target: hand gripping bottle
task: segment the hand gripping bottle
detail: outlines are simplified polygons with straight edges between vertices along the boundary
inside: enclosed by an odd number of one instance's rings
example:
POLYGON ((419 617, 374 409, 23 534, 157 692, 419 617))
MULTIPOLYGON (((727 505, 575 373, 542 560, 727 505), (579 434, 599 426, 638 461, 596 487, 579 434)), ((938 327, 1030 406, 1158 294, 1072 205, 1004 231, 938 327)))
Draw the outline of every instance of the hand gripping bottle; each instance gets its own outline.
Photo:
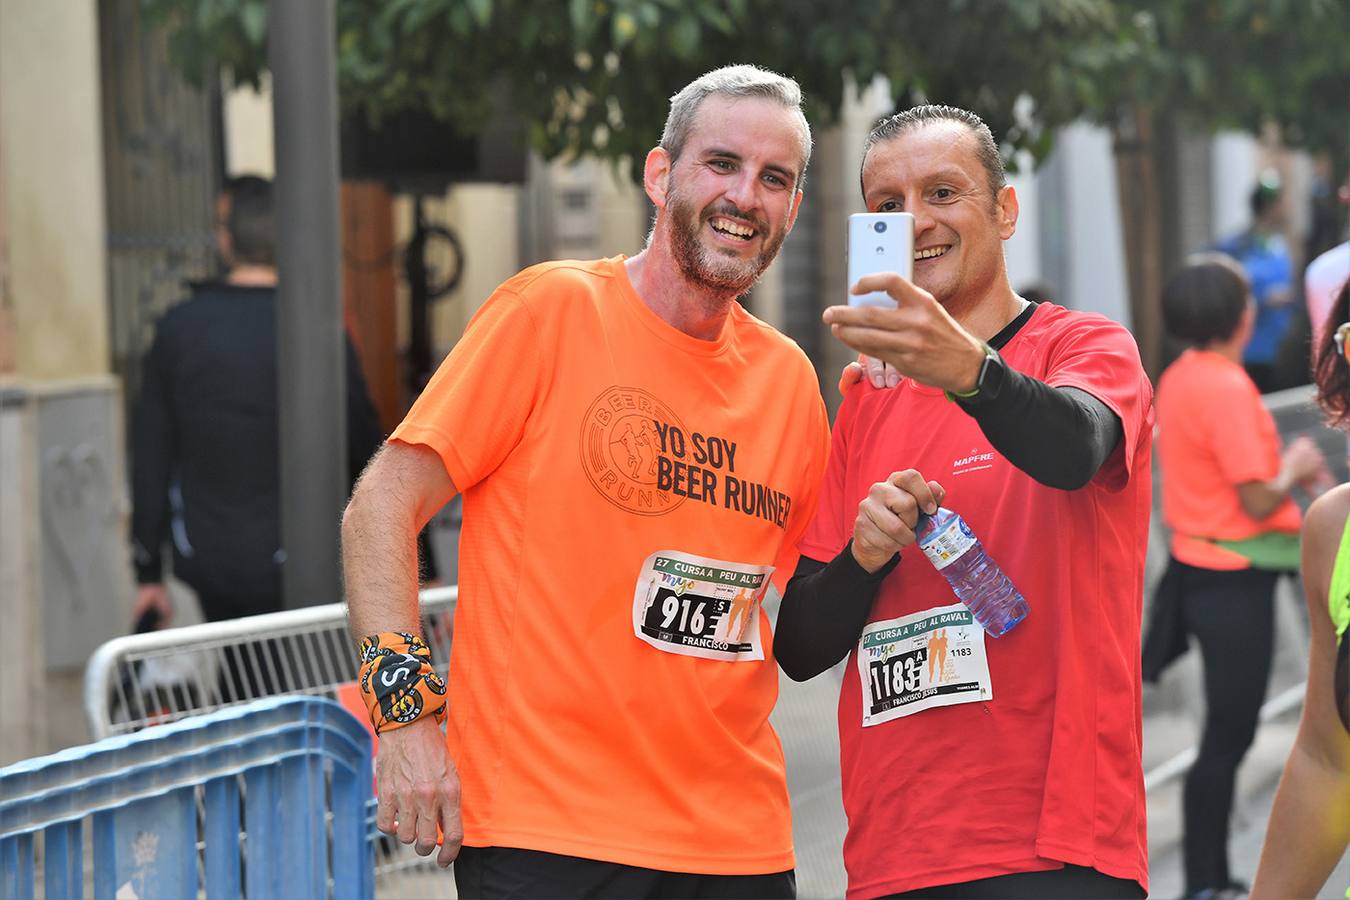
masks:
POLYGON ((959 514, 940 506, 933 515, 920 514, 916 529, 919 546, 930 561, 948 581, 957 597, 968 607, 975 618, 991 637, 1001 637, 1025 618, 1029 611, 1028 604, 998 565, 986 552, 981 542, 973 534, 959 514))

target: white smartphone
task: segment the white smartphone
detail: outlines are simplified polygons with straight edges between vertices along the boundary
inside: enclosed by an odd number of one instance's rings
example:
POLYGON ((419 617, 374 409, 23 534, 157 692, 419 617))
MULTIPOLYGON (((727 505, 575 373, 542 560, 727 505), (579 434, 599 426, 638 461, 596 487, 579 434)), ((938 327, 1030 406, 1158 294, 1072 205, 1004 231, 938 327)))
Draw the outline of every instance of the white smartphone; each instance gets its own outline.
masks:
MULTIPOLYGON (((848 216, 848 240, 847 273, 849 289, 863 276, 880 273, 897 273, 907 279, 913 278, 914 217, 909 213, 861 213, 848 216)), ((895 307, 895 301, 888 293, 878 291, 860 295, 848 294, 848 303, 852 306, 876 306, 895 307)))

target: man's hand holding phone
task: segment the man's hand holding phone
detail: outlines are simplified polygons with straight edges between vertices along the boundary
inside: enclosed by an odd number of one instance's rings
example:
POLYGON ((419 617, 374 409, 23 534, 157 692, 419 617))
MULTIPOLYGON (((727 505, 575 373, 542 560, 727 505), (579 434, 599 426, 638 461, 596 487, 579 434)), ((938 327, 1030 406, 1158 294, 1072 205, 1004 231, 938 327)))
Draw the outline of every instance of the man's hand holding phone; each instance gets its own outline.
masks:
POLYGON ((959 325, 932 295, 895 272, 864 276, 850 287, 850 293, 859 295, 883 292, 895 301, 895 307, 865 306, 831 306, 822 316, 837 339, 862 354, 890 365, 902 376, 910 377, 923 384, 957 393, 964 393, 974 389, 985 354, 983 345, 959 325))
POLYGON ((848 216, 848 276, 850 285, 848 306, 831 307, 824 315, 836 338, 864 355, 842 371, 839 386, 841 394, 865 377, 877 388, 896 387, 903 375, 925 384, 960 393, 973 389, 985 354, 982 345, 965 331, 930 294, 912 284, 915 218, 908 213, 863 213, 848 216))

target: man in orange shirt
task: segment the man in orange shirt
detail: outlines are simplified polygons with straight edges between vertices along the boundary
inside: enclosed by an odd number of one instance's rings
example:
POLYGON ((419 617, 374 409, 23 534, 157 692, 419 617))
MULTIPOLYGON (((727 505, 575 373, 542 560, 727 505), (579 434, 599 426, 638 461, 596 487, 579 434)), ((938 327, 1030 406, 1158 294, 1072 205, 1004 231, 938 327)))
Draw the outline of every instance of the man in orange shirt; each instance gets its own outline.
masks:
POLYGON ((781 748, 767 719, 778 694, 770 628, 759 604, 771 581, 780 589, 797 562, 796 544, 812 514, 828 446, 828 424, 812 367, 798 347, 735 303, 771 262, 794 221, 812 143, 795 82, 751 66, 709 72, 674 96, 662 141, 646 158, 643 184, 657 211, 647 248, 631 259, 550 262, 523 271, 494 292, 357 487, 343 522, 344 565, 352 631, 362 641, 362 686, 378 730, 379 828, 429 855, 444 832, 438 863, 455 866, 461 896, 782 896, 795 894, 789 806, 781 748), (432 673, 417 635, 415 532, 457 492, 464 496, 460 589, 448 691, 432 673), (449 707, 445 737, 430 719, 449 707), (753 608, 736 611, 736 598, 748 596, 753 608), (729 628, 734 612, 751 627, 729 628))

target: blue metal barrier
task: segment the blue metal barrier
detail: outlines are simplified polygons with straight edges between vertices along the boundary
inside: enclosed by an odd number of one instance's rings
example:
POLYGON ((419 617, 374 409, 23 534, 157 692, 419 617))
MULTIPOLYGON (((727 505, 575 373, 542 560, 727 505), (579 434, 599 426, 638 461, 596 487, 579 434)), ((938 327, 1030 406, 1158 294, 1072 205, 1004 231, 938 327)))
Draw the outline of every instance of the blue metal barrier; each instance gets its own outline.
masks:
POLYGON ((55 900, 85 897, 86 872, 91 872, 95 900, 205 897, 215 898, 366 898, 374 896, 371 742, 367 730, 333 700, 282 696, 28 760, 0 770, 0 900, 29 900, 36 895, 55 900))

